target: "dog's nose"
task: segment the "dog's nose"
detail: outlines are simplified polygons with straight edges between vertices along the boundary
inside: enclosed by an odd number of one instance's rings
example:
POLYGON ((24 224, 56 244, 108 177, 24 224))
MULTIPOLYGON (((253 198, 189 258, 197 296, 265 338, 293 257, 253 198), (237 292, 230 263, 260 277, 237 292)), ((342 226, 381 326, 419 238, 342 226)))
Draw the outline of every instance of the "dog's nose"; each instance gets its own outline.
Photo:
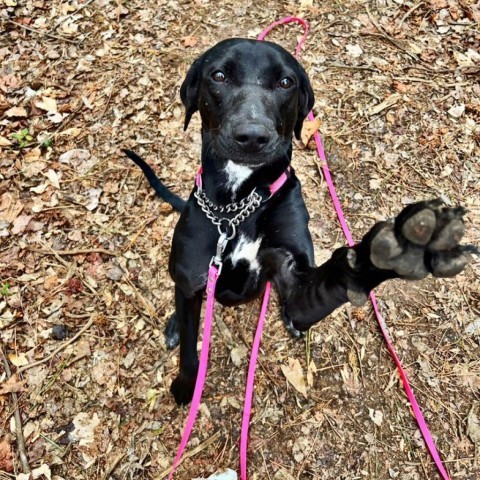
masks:
POLYGON ((271 135, 269 131, 264 125, 247 123, 249 124, 241 124, 236 127, 233 132, 233 136, 238 145, 244 150, 248 152, 258 152, 268 144, 271 138, 271 135))

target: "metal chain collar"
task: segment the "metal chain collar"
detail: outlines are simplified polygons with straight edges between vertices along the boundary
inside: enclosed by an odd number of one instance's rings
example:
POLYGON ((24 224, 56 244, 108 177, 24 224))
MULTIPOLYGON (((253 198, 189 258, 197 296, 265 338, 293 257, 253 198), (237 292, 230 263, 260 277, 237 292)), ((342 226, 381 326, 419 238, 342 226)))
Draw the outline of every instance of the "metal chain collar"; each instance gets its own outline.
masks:
POLYGON ((201 188, 197 187, 194 195, 198 204, 207 217, 213 224, 217 226, 220 235, 225 235, 226 240, 232 240, 236 235, 237 227, 253 213, 258 209, 262 202, 262 198, 254 189, 249 195, 238 202, 229 204, 225 206, 218 206, 209 200, 205 193, 201 188), (239 211, 233 218, 221 217, 217 216, 216 212, 221 213, 231 213, 239 211), (226 230, 222 230, 222 223, 226 224, 226 230))

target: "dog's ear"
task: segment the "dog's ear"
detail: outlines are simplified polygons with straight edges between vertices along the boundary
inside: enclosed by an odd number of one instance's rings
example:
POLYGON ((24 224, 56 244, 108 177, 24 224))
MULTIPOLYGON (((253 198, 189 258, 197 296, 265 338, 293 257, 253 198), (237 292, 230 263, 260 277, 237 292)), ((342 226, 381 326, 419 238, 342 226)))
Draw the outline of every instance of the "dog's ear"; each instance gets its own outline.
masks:
POLYGON ((299 89, 297 119, 294 129, 295 138, 299 139, 301 138, 301 134, 303 122, 313 107, 315 99, 314 98, 314 93, 307 75, 303 68, 300 65, 299 78, 299 89))
POLYGON ((203 66, 203 55, 194 61, 187 73, 186 77, 181 86, 180 92, 181 100, 185 107, 185 115, 184 130, 186 130, 192 116, 198 109, 198 103, 200 86, 201 74, 203 66))

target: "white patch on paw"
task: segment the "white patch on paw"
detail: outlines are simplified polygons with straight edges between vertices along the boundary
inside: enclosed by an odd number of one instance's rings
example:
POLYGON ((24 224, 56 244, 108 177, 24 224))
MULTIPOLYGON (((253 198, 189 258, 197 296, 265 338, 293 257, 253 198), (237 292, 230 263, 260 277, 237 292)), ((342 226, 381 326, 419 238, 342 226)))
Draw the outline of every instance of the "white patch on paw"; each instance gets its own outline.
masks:
POLYGON ((234 194, 244 181, 252 174, 253 171, 254 170, 246 166, 236 164, 229 159, 224 170, 227 176, 227 188, 231 189, 234 194))
POLYGON ((235 267, 239 260, 246 260, 249 264, 249 269, 254 270, 258 272, 260 270, 260 266, 257 257, 260 246, 262 241, 262 237, 257 238, 257 240, 253 242, 244 235, 240 234, 239 240, 230 256, 231 263, 235 267))

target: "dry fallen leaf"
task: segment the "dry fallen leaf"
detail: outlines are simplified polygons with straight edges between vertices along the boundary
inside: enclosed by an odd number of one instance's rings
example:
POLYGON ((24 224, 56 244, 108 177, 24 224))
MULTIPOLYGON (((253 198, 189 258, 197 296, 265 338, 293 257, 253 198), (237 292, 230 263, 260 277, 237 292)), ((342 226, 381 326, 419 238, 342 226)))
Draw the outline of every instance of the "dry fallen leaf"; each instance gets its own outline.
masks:
POLYGON ((19 367, 23 366, 28 365, 29 362, 27 357, 25 353, 20 353, 18 354, 9 354, 8 357, 9 360, 14 366, 19 367))
POLYGON ((301 137, 301 141, 304 146, 308 145, 309 141, 318 130, 319 129, 321 124, 321 120, 319 118, 315 118, 313 121, 307 120, 304 121, 302 128, 301 137))
POLYGON ((480 419, 472 408, 467 418, 467 433, 470 438, 477 446, 480 445, 480 419))
POLYGON ((22 107, 13 107, 11 108, 5 112, 5 115, 8 117, 26 117, 27 115, 27 111, 22 107))
POLYGON ((245 358, 248 353, 248 351, 246 347, 242 344, 240 344, 240 345, 232 349, 230 353, 231 359, 235 366, 240 366, 242 362, 243 358, 245 358))
POLYGON ((192 36, 186 36, 181 39, 185 47, 195 47, 198 43, 198 37, 192 36))
POLYGON ((59 179, 58 175, 54 170, 50 169, 49 168, 46 175, 49 180, 54 187, 58 189, 60 189, 59 179))
POLYGON ((0 198, 0 220, 5 221, 9 223, 13 222, 24 208, 24 204, 17 200, 15 200, 13 195, 9 192, 5 192, 0 198))
POLYGON ((0 384, 0 395, 4 395, 6 394, 15 392, 16 393, 22 392, 26 390, 25 385, 25 380, 18 380, 18 376, 14 373, 7 381, 0 384))
POLYGON ((353 45, 351 44, 347 44, 345 47, 347 54, 354 58, 356 58, 360 57, 363 53, 363 51, 361 47, 357 44, 353 45))
POLYGON ((304 375, 303 370, 300 363, 298 359, 293 359, 289 357, 288 360, 288 365, 282 365, 281 369, 287 380, 292 386, 306 398, 307 398, 307 393, 304 375))
POLYGON ((4 147, 12 145, 12 142, 6 138, 2 136, 0 136, 0 147, 4 147))
POLYGON ((401 98, 401 94, 397 93, 394 93, 389 96, 379 104, 372 107, 367 110, 366 113, 369 117, 370 116, 377 114, 386 109, 389 108, 398 102, 401 98))
POLYGON ((380 411, 369 408, 369 416, 374 423, 378 426, 381 426, 383 422, 383 413, 380 411))
POLYGON ((34 469, 29 473, 21 474, 17 475, 16 480, 35 480, 41 478, 42 476, 46 478, 47 480, 51 480, 51 471, 48 465, 44 464, 39 467, 34 469))
POLYGON ((238 477, 236 472, 232 470, 227 468, 227 469, 215 473, 206 478, 204 477, 199 477, 192 479, 195 480, 237 480, 238 477))
POLYGON ((13 472, 13 454, 11 446, 5 439, 0 442, 0 470, 4 471, 8 473, 13 472))
POLYGON ((12 234, 16 235, 24 232, 33 216, 27 215, 19 215, 14 221, 12 231, 11 229, 12 234))
POLYGON ((317 370, 316 366, 313 360, 311 360, 309 365, 308 366, 307 373, 306 378, 307 376, 307 383, 309 387, 313 386, 314 380, 314 375, 317 371, 317 370))
POLYGON ((56 100, 52 98, 43 96, 41 100, 36 102, 35 101, 35 106, 40 109, 54 114, 58 112, 56 100))
POLYGON ((81 446, 85 446, 90 444, 94 442, 95 438, 95 432, 96 428, 100 425, 100 419, 95 411, 92 416, 85 412, 81 412, 75 416, 72 422, 74 429, 68 433, 68 437, 70 441, 77 442, 81 446))

